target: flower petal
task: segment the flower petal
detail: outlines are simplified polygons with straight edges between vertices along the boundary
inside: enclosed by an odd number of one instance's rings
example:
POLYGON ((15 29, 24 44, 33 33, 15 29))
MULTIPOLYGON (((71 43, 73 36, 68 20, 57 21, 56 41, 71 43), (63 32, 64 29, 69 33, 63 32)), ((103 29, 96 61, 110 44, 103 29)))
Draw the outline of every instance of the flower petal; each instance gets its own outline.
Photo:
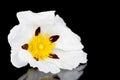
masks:
POLYGON ((49 60, 40 61, 36 61, 30 54, 29 52, 25 50, 21 50, 21 55, 30 65, 30 66, 34 68, 38 68, 40 72, 41 71, 46 73, 50 72, 52 73, 56 73, 60 72, 60 69, 54 64, 50 62, 49 61, 49 60))
POLYGON ((39 70, 40 71, 44 71, 42 72, 48 73, 49 71, 47 67, 41 62, 43 61, 39 62, 41 61, 36 61, 30 54, 28 51, 24 50, 20 50, 20 55, 23 59, 24 58, 25 61, 29 63, 30 66, 34 68, 38 68, 39 70))
POLYGON ((58 15, 53 18, 54 20, 54 24, 52 25, 41 26, 42 33, 47 33, 51 35, 49 36, 58 35, 59 35, 59 37, 57 41, 56 42, 56 48, 64 50, 79 50, 83 49, 83 46, 80 41, 81 41, 80 37, 78 35, 71 31, 71 29, 66 26, 64 21, 62 19, 62 17, 61 19, 58 15))
POLYGON ((16 49, 12 49, 11 52, 11 62, 15 67, 19 68, 27 65, 28 61, 27 63, 24 58, 20 56, 18 51, 20 51, 16 49))
POLYGON ((72 69, 77 67, 80 63, 86 63, 87 61, 87 54, 81 50, 77 51, 64 51, 58 50, 54 50, 54 52, 58 55, 60 59, 59 59, 56 61, 54 61, 55 64, 59 64, 59 67, 63 69, 67 69, 72 70, 72 69))
POLYGON ((27 24, 32 25, 39 24, 37 25, 41 24, 39 25, 49 24, 53 24, 54 20, 53 17, 54 19, 54 15, 55 11, 48 11, 39 13, 35 13, 31 11, 24 11, 22 12, 18 12, 17 15, 18 19, 20 22, 20 24, 27 24))
MULTIPOLYGON (((30 11, 25 11, 27 12, 19 12, 17 15, 19 20, 21 24, 21 26, 20 30, 17 31, 17 34, 19 38, 21 37, 18 35, 20 35, 26 38, 28 37, 28 38, 32 37, 30 36, 34 34, 32 33, 35 32, 36 28, 40 26, 41 26, 41 32, 42 34, 46 33, 50 34, 50 36, 56 35, 60 35, 60 37, 57 41, 56 46, 58 49, 69 50, 78 50, 83 49, 83 46, 80 41, 80 37, 76 34, 71 31, 66 25, 62 18, 61 18, 57 15, 56 17, 54 13, 56 11, 51 11, 40 13, 34 13, 30 11), (23 22, 27 23, 27 22, 30 23, 31 24, 22 24, 22 22, 23 22), (31 18, 32 16, 32 20, 31 18), (26 22, 24 21, 28 21, 26 22), (18 34, 19 32, 20 34, 18 34), (41 21, 43 22, 40 22, 41 21), (49 24, 50 23, 52 24, 49 24), (27 34, 24 34, 25 33, 27 34)), ((21 39, 25 39, 23 38, 21 38, 21 39)), ((19 40, 18 37, 17 39, 19 40)))
POLYGON ((27 27, 26 28, 24 24, 24 26, 18 25, 14 27, 13 27, 10 32, 8 36, 8 42, 9 42, 11 47, 15 47, 13 46, 16 45, 19 47, 26 43, 31 39, 34 34, 35 29, 34 31, 32 28, 27 27))
POLYGON ((14 37, 15 37, 17 32, 20 27, 21 26, 14 26, 10 31, 9 35, 8 36, 8 41, 11 47, 12 47, 12 44, 14 44, 14 40, 15 42, 14 37))
POLYGON ((71 31, 71 29, 66 26, 64 21, 58 16, 56 16, 55 19, 55 23, 54 27, 55 25, 53 33, 55 30, 57 34, 58 33, 59 36, 60 34, 60 38, 57 44, 56 43, 56 47, 59 49, 68 50, 78 50, 83 49, 83 46, 80 41, 81 41, 80 37, 78 35, 71 31), (58 22, 62 21, 61 22, 61 23, 58 22))
POLYGON ((48 61, 50 60, 47 60, 43 62, 45 66, 46 65, 48 67, 49 71, 50 72, 54 74, 60 72, 60 68, 55 65, 57 64, 53 64, 55 63, 48 61))

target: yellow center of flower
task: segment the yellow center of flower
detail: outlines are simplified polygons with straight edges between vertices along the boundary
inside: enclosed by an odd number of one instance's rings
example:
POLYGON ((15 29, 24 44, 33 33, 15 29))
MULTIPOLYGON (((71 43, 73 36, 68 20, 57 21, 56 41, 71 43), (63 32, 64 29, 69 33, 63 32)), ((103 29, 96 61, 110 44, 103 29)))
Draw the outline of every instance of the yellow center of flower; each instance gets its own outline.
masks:
POLYGON ((49 58, 49 56, 52 52, 54 47, 55 47, 55 43, 54 43, 50 41, 49 36, 48 34, 42 34, 44 35, 38 34, 37 36, 33 36, 32 38, 28 43, 29 47, 28 48, 29 53, 30 52, 34 59, 35 58, 37 60, 43 60, 47 58, 49 58))

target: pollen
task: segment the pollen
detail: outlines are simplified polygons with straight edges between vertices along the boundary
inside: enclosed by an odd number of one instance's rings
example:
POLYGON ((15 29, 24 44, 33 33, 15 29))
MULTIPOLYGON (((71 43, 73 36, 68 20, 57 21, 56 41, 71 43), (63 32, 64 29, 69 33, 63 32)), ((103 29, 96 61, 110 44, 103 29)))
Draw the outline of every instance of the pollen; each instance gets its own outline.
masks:
POLYGON ((29 42, 28 41, 29 48, 28 46, 28 50, 34 59, 39 60, 44 60, 50 57, 49 56, 49 55, 54 52, 53 51, 53 50, 55 46, 55 43, 51 42, 49 38, 49 35, 47 34, 42 34, 44 35, 38 34, 37 36, 33 36, 29 42))
POLYGON ((39 46, 40 51, 41 50, 43 49, 43 45, 41 43, 39 46))

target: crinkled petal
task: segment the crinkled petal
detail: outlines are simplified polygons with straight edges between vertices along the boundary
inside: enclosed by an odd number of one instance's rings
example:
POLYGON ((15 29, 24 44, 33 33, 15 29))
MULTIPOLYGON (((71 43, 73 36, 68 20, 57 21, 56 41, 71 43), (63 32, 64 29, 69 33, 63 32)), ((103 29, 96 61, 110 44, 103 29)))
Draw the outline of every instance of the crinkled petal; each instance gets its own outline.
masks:
POLYGON ((39 70, 44 72, 47 73, 49 72, 48 68, 41 62, 37 61, 31 56, 29 52, 25 50, 21 50, 20 52, 22 57, 28 62, 30 66, 34 68, 38 68, 39 70))
POLYGON ((8 36, 8 41, 11 47, 12 47, 12 44, 17 44, 15 43, 13 42, 17 40, 14 40, 16 35, 17 35, 17 32, 20 27, 21 26, 14 26, 10 31, 9 35, 8 36))
POLYGON ((46 65, 49 70, 49 72, 53 73, 54 74, 60 72, 60 68, 55 64, 54 63, 49 61, 50 60, 47 60, 43 62, 44 64, 45 65, 46 65))
POLYGON ((77 67, 80 63, 86 63, 87 61, 87 54, 81 50, 77 51, 64 51, 58 50, 54 50, 54 54, 55 53, 59 56, 59 60, 53 62, 56 64, 61 68, 63 69, 67 69, 72 70, 72 69, 77 67))
POLYGON ((56 45, 56 46, 58 49, 69 50, 79 50, 83 49, 83 46, 80 41, 81 41, 80 37, 76 34, 74 32, 73 33, 71 29, 66 26, 64 21, 58 16, 56 16, 55 21, 55 25, 53 26, 56 26, 52 29, 54 29, 53 32, 56 31, 56 33, 60 35, 60 39, 57 41, 59 41, 56 45))
POLYGON ((42 26, 41 27, 42 33, 46 33, 50 34, 50 36, 54 35, 58 35, 61 37, 57 40, 56 44, 56 48, 64 50, 79 50, 83 49, 83 46, 80 41, 81 41, 80 37, 78 35, 71 31, 71 29, 67 27, 65 23, 62 18, 61 18, 57 15, 55 18, 55 19, 54 23, 55 21, 54 25, 50 26, 52 25, 46 25, 46 27, 42 26))
POLYGON ((18 12, 17 15, 18 19, 20 22, 20 24, 35 25, 40 25, 49 24, 53 24, 54 22, 54 18, 55 14, 54 16, 55 11, 49 11, 37 13, 35 13, 31 11, 21 11, 23 12, 18 12))
POLYGON ((11 62, 15 67, 19 68, 27 65, 28 62, 26 61, 25 60, 19 53, 19 50, 15 49, 12 49, 11 52, 11 62))
POLYGON ((21 47, 22 45, 26 43, 31 39, 33 35, 35 30, 33 28, 25 27, 25 24, 24 26, 18 25, 14 27, 10 30, 10 32, 8 36, 8 41, 11 47, 18 46, 16 47, 21 47))
POLYGON ((28 51, 22 50, 21 51, 21 56, 29 63, 31 67, 36 68, 40 69, 38 70, 46 73, 51 72, 52 73, 56 73, 60 72, 59 66, 58 68, 54 63, 53 63, 46 61, 48 60, 42 61, 37 61, 32 57, 28 51))
MULTIPOLYGON (((71 31, 66 25, 63 19, 57 15, 55 16, 54 12, 56 11, 51 11, 39 13, 34 13, 30 11, 27 11, 23 12, 19 12, 17 15, 18 18, 21 24, 21 28, 17 31, 17 36, 18 38, 15 38, 19 40, 19 38, 21 39, 27 38, 28 40, 31 36, 32 35, 33 37, 35 30, 38 28, 36 27, 41 27, 41 34, 47 33, 48 34, 51 36, 54 35, 60 35, 60 37, 58 41, 56 43, 56 48, 66 50, 78 50, 83 49, 83 46, 80 41, 81 40, 79 36, 71 31), (27 22, 31 24, 22 24, 23 22, 27 23, 27 22), (52 24, 47 24, 50 23, 52 24), (41 21, 43 22, 40 22, 41 21), (21 38, 22 37, 24 38, 21 38)), ((22 40, 19 41, 23 42, 22 40)))

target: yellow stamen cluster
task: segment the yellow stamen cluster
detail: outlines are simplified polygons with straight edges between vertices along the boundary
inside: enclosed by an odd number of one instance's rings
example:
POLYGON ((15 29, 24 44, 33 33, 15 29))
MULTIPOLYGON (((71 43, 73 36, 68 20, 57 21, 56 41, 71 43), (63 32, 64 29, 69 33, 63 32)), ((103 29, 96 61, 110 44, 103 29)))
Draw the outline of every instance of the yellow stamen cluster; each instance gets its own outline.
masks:
POLYGON ((55 47, 55 43, 51 42, 49 38, 49 36, 50 35, 46 34, 43 35, 40 34, 36 36, 33 36, 31 40, 28 42, 28 47, 29 45, 28 50, 31 54, 33 57, 34 58, 38 60, 43 60, 50 57, 49 56, 51 53, 52 55, 53 48, 55 47))

